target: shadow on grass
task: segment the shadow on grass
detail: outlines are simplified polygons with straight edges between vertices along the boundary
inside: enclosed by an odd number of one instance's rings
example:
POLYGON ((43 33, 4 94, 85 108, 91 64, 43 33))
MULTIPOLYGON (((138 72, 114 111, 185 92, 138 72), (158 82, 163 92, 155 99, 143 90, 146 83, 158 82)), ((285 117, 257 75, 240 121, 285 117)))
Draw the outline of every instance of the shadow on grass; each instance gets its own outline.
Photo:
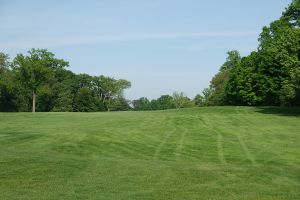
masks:
POLYGON ((283 116, 293 116, 300 117, 300 107, 256 107, 255 112, 257 112, 265 114, 273 114, 283 116))

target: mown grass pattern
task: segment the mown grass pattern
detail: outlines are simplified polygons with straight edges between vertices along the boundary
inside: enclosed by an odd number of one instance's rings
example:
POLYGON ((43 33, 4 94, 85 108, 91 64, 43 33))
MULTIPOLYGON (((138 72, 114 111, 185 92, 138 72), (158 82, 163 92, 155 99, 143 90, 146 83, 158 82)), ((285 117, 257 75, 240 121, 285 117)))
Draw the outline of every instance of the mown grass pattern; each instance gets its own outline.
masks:
POLYGON ((296 199, 300 199, 300 126, 299 109, 232 107, 212 107, 204 108, 146 112, 79 113, 0 113, 0 199, 162 199, 296 199))

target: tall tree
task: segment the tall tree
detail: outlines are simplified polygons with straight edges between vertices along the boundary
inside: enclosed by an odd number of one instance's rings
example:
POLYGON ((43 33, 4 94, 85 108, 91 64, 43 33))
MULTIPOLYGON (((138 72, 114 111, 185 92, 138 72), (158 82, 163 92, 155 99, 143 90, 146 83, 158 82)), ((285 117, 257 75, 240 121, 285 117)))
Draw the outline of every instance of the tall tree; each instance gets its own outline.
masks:
POLYGON ((62 68, 68 66, 68 62, 64 61, 65 60, 55 58, 55 55, 45 49, 32 49, 27 53, 30 54, 26 56, 22 54, 18 54, 14 60, 14 69, 17 73, 20 80, 24 86, 30 90, 32 94, 32 112, 35 112, 36 102, 36 94, 38 89, 41 85, 46 83, 47 79, 52 75, 51 73, 57 68, 62 68))

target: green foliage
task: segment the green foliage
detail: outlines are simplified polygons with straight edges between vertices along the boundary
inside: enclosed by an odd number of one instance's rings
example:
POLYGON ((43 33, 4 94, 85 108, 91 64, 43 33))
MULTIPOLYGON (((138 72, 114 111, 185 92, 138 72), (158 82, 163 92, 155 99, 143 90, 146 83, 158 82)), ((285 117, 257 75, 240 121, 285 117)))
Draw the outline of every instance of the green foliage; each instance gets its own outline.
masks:
POLYGON ((53 111, 60 112, 83 111, 81 112, 112 110, 126 110, 130 109, 128 102, 122 97, 123 91, 131 86, 130 82, 122 79, 118 80, 113 78, 103 76, 93 77, 87 74, 79 74, 77 75, 72 72, 65 69, 68 64, 65 60, 55 58, 54 54, 44 49, 31 49, 27 55, 19 54, 15 57, 12 63, 10 63, 8 55, 0 52, 0 111, 28 111, 32 108, 33 112, 36 103, 36 110, 42 112, 53 111))
POLYGON ((153 106, 153 110, 160 110, 171 109, 175 108, 175 106, 172 96, 168 95, 163 95, 159 97, 156 101, 153 106))
POLYGON ((150 101, 147 98, 143 97, 137 100, 132 101, 132 103, 134 110, 161 110, 172 109, 176 108, 173 97, 169 95, 163 95, 158 98, 159 99, 154 99, 150 101))
POLYGON ((200 107, 205 105, 204 97, 202 95, 198 94, 194 97, 193 101, 195 105, 196 106, 200 107))
POLYGON ((264 94, 258 93, 262 90, 258 87, 260 82, 265 86, 265 80, 254 71, 256 68, 256 63, 258 56, 258 52, 253 52, 247 57, 243 57, 239 65, 232 69, 228 82, 225 89, 226 93, 225 101, 230 104, 235 105, 258 105, 262 100, 262 95, 264 94))
POLYGON ((195 107, 195 103, 189 98, 186 96, 183 98, 183 101, 182 108, 190 108, 195 107))
POLYGON ((37 91, 38 87, 48 80, 51 75, 51 69, 62 68, 68 66, 68 62, 54 58, 54 54, 44 49, 32 49, 28 52, 29 56, 25 56, 22 54, 18 54, 14 60, 13 64, 14 69, 17 73, 23 85, 29 89, 33 91, 37 91))
MULTIPOLYGON (((54 71, 58 68, 63 68, 68 66, 68 62, 64 61, 65 60, 55 58, 55 55, 45 49, 32 49, 27 53, 30 55, 25 56, 22 54, 18 54, 15 58, 13 62, 13 68, 18 78, 24 87, 28 90, 32 92, 32 99, 33 103, 32 106, 32 111, 35 112, 35 100, 37 91, 50 80, 52 76, 54 71)), ((43 108, 47 110, 49 108, 43 108)))
POLYGON ((96 76, 92 78, 93 88, 97 95, 99 99, 106 107, 108 111, 112 110, 116 110, 120 109, 114 106, 119 105, 120 102, 125 102, 122 100, 123 92, 124 90, 129 88, 131 87, 131 83, 129 81, 122 79, 117 80, 113 78, 109 77, 101 76, 96 76))
POLYGON ((6 111, 4 112, 11 111, 17 111, 18 106, 17 103, 17 97, 15 93, 17 89, 15 84, 14 83, 14 78, 12 75, 12 73, 8 73, 8 72, 6 73, 2 73, 0 77, 0 111, 6 111))
POLYGON ((185 97, 183 92, 179 92, 175 91, 176 92, 173 92, 172 96, 175 107, 178 109, 183 107, 186 101, 185 97))
POLYGON ((124 98, 125 97, 120 96, 116 98, 115 98, 110 101, 110 110, 113 111, 127 111, 132 109, 130 105, 129 106, 129 101, 124 98))
POLYGON ((92 92, 88 88, 84 87, 83 87, 81 88, 80 88, 75 98, 74 103, 74 111, 81 112, 89 112, 96 111, 95 103, 94 98, 92 92))
POLYGON ((49 84, 44 85, 40 86, 37 92, 39 95, 37 97, 37 110, 43 112, 47 112, 51 111, 54 105, 52 105, 56 102, 54 100, 55 90, 54 92, 49 84))
POLYGON ((0 74, 1 76, 3 72, 4 73, 7 69, 8 71, 9 65, 10 67, 9 56, 7 54, 0 52, 0 74))
POLYGON ((206 88, 202 91, 203 97, 203 105, 207 106, 211 106, 211 104, 210 100, 213 92, 212 88, 206 88))
POLYGON ((59 69, 55 71, 55 83, 52 88, 52 89, 55 94, 54 101, 54 105, 51 111, 62 112, 71 112, 74 110, 73 107, 74 106, 73 102, 77 93, 79 89, 77 82, 77 76, 79 76, 80 75, 76 75, 70 71, 63 69, 59 69))
POLYGON ((284 11, 281 19, 286 20, 284 21, 289 21, 289 23, 293 25, 295 27, 300 27, 300 1, 298 0, 292 0, 292 2, 288 8, 284 11))
POLYGON ((238 51, 236 50, 231 50, 233 51, 228 51, 227 54, 228 55, 226 59, 226 62, 221 66, 220 71, 221 72, 229 71, 234 68, 240 63, 241 59, 241 57, 238 51))
POLYGON ((55 101, 55 105, 52 109, 51 111, 58 112, 72 112, 73 110, 73 96, 71 92, 69 91, 63 91, 59 93, 55 101))
POLYGON ((186 108, 195 107, 195 102, 185 96, 183 92, 175 92, 171 95, 173 96, 167 95, 163 95, 158 98, 159 99, 154 99, 150 101, 145 97, 140 98, 132 101, 132 106, 134 110, 162 110, 171 109, 178 108, 176 109, 182 108, 186 108))
POLYGON ((299 85, 300 57, 300 30, 299 26, 300 14, 300 5, 299 0, 294 0, 290 6, 286 10, 280 19, 271 23, 270 26, 264 27, 261 35, 260 33, 258 50, 241 59, 236 51, 229 54, 227 60, 221 68, 219 73, 211 80, 210 91, 208 99, 208 105, 289 105, 291 106, 300 105, 299 93, 300 83, 299 85))
POLYGON ((22 110, 24 104, 22 92, 22 89, 18 83, 16 77, 16 75, 10 70, 11 64, 10 60, 8 55, 0 52, 0 111, 5 111, 5 112, 22 110))
POLYGON ((225 100, 225 95, 226 95, 225 91, 227 83, 228 82, 231 71, 238 66, 241 60, 241 57, 238 51, 234 50, 233 51, 229 51, 227 52, 228 56, 225 63, 222 65, 219 71, 213 78, 210 83, 210 86, 209 91, 205 91, 206 95, 206 99, 205 101, 207 105, 224 105, 226 101, 225 100))
POLYGON ((136 110, 150 110, 152 109, 151 104, 151 103, 146 97, 142 97, 140 98, 132 101, 132 105, 135 111, 136 110))

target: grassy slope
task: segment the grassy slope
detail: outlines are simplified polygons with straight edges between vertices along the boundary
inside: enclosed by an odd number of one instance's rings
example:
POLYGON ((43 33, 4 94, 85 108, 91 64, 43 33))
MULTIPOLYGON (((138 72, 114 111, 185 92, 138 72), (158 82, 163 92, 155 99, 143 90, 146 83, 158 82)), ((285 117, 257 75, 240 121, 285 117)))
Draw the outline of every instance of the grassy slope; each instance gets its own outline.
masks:
POLYGON ((0 199, 110 199, 272 199, 300 199, 300 119, 295 110, 286 111, 281 109, 226 107, 213 107, 209 108, 147 112, 85 113, 0 113, 0 199))

